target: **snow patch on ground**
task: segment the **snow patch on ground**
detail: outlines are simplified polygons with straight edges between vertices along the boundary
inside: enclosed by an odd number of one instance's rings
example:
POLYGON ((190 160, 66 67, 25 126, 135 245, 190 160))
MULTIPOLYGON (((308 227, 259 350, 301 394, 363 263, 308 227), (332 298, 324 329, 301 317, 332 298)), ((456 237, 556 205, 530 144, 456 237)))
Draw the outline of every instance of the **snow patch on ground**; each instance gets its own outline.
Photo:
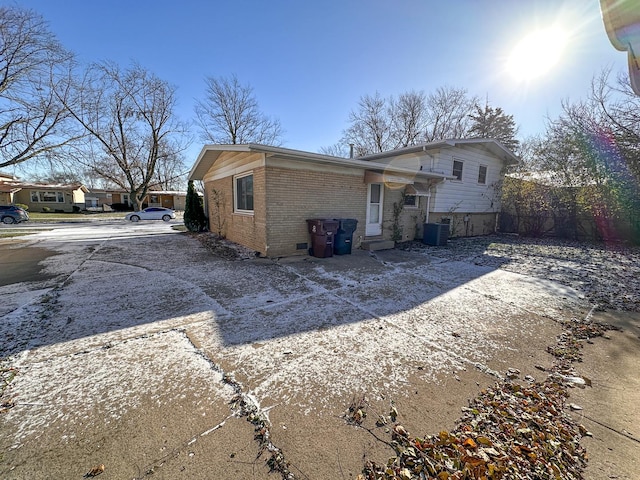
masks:
POLYGON ((207 361, 196 352, 183 333, 175 330, 129 339, 116 344, 107 344, 97 349, 69 354, 55 355, 57 346, 44 347, 46 359, 34 362, 29 352, 24 352, 15 358, 14 367, 20 371, 9 387, 16 406, 5 413, 2 420, 12 433, 12 448, 17 448, 24 442, 43 433, 57 421, 70 426, 66 437, 74 438, 87 422, 110 422, 118 420, 129 410, 138 406, 142 397, 159 405, 182 395, 187 391, 197 396, 205 403, 221 398, 228 402, 234 393, 221 382, 221 374, 213 370, 207 361))

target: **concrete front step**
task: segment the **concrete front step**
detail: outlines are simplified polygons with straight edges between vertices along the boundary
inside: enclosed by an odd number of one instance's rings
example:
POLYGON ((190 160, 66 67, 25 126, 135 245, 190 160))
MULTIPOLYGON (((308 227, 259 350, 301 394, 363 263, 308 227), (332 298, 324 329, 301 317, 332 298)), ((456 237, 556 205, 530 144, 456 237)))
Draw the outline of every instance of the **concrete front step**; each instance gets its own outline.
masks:
POLYGON ((366 240, 362 242, 361 248, 368 251, 386 250, 395 248, 395 242, 391 240, 366 240))

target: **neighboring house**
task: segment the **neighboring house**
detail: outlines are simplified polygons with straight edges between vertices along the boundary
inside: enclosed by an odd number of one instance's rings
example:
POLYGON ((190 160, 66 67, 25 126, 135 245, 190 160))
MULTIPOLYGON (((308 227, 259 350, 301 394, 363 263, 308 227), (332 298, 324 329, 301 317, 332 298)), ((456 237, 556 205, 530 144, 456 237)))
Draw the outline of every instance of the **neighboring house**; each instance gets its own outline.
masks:
POLYGON ((205 145, 190 172, 189 180, 204 180, 205 204, 211 231, 220 232, 230 240, 270 257, 307 253, 310 241, 306 220, 314 218, 353 218, 359 221, 353 237, 353 247, 370 246, 372 242, 421 238, 424 222, 439 222, 444 219, 465 221, 467 235, 494 232, 496 215, 500 208, 494 184, 500 180, 504 166, 517 161, 515 156, 495 140, 480 139, 437 142, 354 159, 348 159, 276 147, 257 145, 205 145))
POLYGON ((110 210, 112 204, 121 204, 130 205, 129 194, 122 190, 90 188, 90 192, 85 197, 85 208, 88 210, 102 211, 103 210, 110 210))
MULTIPOLYGON (((91 189, 85 200, 87 209, 104 209, 106 205, 108 207, 114 204, 120 204, 133 205, 129 193, 119 189, 91 189)), ((149 191, 143 202, 144 206, 162 207, 169 208, 180 211, 184 210, 186 198, 186 192, 182 191, 149 191)))
POLYGON ((7 205, 13 203, 14 194, 20 190, 20 187, 16 185, 18 179, 12 175, 0 172, 0 204, 7 205))
POLYGON ((186 192, 178 191, 149 191, 144 203, 148 204, 150 206, 169 208, 180 211, 183 211, 185 207, 186 197, 186 192))
MULTIPOLYGON (((52 211, 59 210, 71 212, 78 209, 98 211, 107 210, 114 204, 132 205, 129 192, 119 189, 87 189, 84 185, 78 184, 71 185, 30 183, 21 181, 16 177, 0 172, 0 204, 22 203, 28 206, 30 211, 42 211, 45 206, 52 211)), ((180 211, 184 211, 186 198, 186 191, 154 191, 148 192, 143 203, 144 206, 160 206, 180 211)))
POLYGON ((86 187, 80 184, 45 184, 24 182, 11 175, 0 173, 0 203, 9 204, 13 204, 18 203, 26 205, 30 211, 42 211, 48 209, 55 211, 73 212, 75 210, 84 209, 85 205, 85 195, 88 191, 86 187))
POLYGON ((38 212, 45 211, 57 211, 70 212, 85 209, 85 195, 89 191, 84 185, 78 184, 43 184, 19 182, 20 190, 14 194, 14 203, 19 203, 27 205, 30 211, 34 211, 38 212))

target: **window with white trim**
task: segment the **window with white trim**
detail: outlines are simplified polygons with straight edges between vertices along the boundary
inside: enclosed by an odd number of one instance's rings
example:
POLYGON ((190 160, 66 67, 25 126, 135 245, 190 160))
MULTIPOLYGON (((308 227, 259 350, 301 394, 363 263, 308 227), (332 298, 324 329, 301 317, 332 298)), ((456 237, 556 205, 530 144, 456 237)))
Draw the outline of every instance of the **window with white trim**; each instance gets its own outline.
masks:
POLYGON ((31 191, 31 202, 42 203, 65 203, 64 192, 58 191, 31 191))
POLYGON ((234 177, 234 211, 240 213, 253 213, 254 208, 253 187, 253 172, 235 176, 234 177))
POLYGON ((418 205, 418 197, 417 195, 409 194, 405 194, 404 197, 404 205, 405 207, 416 208, 418 205))
POLYGON ((481 184, 486 184, 487 172, 487 166, 485 165, 481 165, 479 166, 478 179, 478 183, 481 184))
POLYGON ((463 167, 463 162, 459 160, 453 160, 452 176, 456 177, 456 180, 462 181, 463 167))

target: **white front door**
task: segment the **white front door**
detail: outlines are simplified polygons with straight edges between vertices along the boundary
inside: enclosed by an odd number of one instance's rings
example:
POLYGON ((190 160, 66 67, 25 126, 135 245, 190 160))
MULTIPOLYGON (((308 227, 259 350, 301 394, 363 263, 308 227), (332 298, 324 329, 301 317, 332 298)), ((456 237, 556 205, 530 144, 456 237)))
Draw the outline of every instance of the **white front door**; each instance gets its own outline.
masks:
POLYGON ((366 216, 366 223, 365 236, 377 236, 382 235, 382 224, 383 202, 383 184, 377 183, 372 183, 368 185, 367 209, 366 216))

